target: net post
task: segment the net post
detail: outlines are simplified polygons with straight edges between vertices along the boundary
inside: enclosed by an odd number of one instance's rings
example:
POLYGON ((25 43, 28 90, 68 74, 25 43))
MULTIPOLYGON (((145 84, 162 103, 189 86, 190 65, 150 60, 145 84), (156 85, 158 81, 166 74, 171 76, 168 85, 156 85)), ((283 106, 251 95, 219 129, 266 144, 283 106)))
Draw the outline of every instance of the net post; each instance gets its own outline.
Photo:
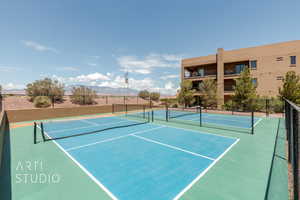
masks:
POLYGON ((151 114, 152 122, 154 122, 154 112, 155 111, 151 110, 151 114))
POLYGON ((234 104, 232 99, 231 101, 231 112, 233 116, 234 114, 234 104))
POLYGON ((252 108, 251 115, 251 133, 253 136, 254 132, 254 112, 252 108))
POLYGON ((126 104, 125 99, 125 95, 123 98, 123 104, 125 105, 126 104))
POLYGON ((168 119, 169 114, 168 105, 166 103, 166 120, 168 123, 169 117, 168 119))
POLYGON ((125 112, 126 116, 128 112, 128 106, 129 105, 125 104, 125 112))
POLYGON ((199 106, 199 113, 200 117, 199 115, 200 121, 200 127, 202 127, 202 108, 203 107, 199 106))
POLYGON ((145 119, 145 114, 146 110, 145 112, 146 109, 144 104, 143 106, 143 116, 145 119))
POLYGON ((116 112, 115 111, 114 106, 115 108, 115 104, 112 104, 112 113, 116 112))
POLYGON ((42 136, 44 143, 46 140, 44 130, 44 126, 42 121, 40 124, 41 128, 42 136))
POLYGON ((108 104, 108 96, 106 96, 106 104, 108 104))
POLYGON ((34 123, 34 144, 38 143, 37 142, 36 135, 37 135, 36 131, 37 133, 37 125, 35 121, 34 123))

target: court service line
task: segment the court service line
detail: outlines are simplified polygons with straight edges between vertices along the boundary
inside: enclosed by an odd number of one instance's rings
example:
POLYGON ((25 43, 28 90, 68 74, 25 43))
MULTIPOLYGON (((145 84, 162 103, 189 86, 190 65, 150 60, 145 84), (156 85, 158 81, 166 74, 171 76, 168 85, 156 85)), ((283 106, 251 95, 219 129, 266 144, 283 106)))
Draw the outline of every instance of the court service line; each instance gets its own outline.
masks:
POLYGON ((237 139, 234 143, 229 146, 220 156, 216 159, 203 171, 188 185, 179 193, 177 194, 173 200, 177 200, 187 191, 202 177, 219 161, 232 147, 238 143, 240 139, 237 139))
POLYGON ((91 146, 102 143, 109 142, 111 141, 120 139, 125 137, 132 136, 134 134, 138 134, 154 130, 159 129, 164 127, 155 127, 157 128, 153 128, 141 131, 134 132, 126 135, 110 138, 105 140, 101 140, 96 142, 83 145, 73 147, 66 149, 66 151, 70 151, 80 149, 86 147, 91 146))
POLYGON ((195 156, 205 158, 213 161, 216 160, 210 157, 206 156, 193 152, 187 150, 174 146, 160 142, 150 139, 140 136, 133 134, 131 135, 134 137, 136 137, 143 140, 157 144, 168 147, 169 148, 184 152, 190 154, 194 155, 195 156))
POLYGON ((50 133, 56 133, 68 131, 81 129, 95 127, 99 126, 103 126, 112 124, 116 124, 124 122, 127 122, 127 120, 121 120, 123 121, 113 122, 100 124, 91 126, 86 126, 74 128, 66 129, 57 130, 51 131, 47 131, 50 133))
MULTIPOLYGON (((71 155, 59 144, 54 140, 52 140, 54 143, 55 144, 59 147, 59 149, 63 151, 67 156, 68 157, 81 169, 98 185, 102 190, 106 192, 108 196, 112 198, 114 200, 118 200, 118 198, 111 193, 100 181, 96 178, 83 166, 71 155)), ((46 133, 48 132, 44 132, 50 139, 51 137, 46 133)))

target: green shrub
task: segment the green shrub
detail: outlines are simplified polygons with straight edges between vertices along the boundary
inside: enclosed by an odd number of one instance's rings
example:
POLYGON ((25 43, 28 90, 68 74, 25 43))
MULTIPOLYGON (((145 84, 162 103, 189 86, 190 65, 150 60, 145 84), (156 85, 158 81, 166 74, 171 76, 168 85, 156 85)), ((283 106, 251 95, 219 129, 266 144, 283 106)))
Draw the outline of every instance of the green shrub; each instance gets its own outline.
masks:
POLYGON ((178 104, 172 104, 172 106, 170 107, 174 108, 178 108, 178 104))
POLYGON ((276 98, 272 98, 271 100, 270 98, 270 112, 273 113, 281 113, 283 112, 283 108, 284 104, 283 101, 279 100, 281 99, 276 98))
POLYGON ((61 102, 63 101, 64 89, 64 85, 60 83, 56 80, 53 80, 49 78, 46 78, 42 80, 37 80, 32 83, 28 84, 27 83, 27 88, 25 90, 28 97, 29 95, 29 99, 32 103, 37 96, 48 96, 48 97, 53 99, 55 103, 56 102, 61 102))
POLYGON ((71 102, 75 104, 84 105, 96 104, 95 99, 96 98, 97 98, 96 92, 93 90, 87 87, 83 86, 78 86, 80 87, 73 87, 72 89, 71 102))
POLYGON ((38 96, 34 98, 34 102, 33 102, 35 107, 40 108, 46 108, 50 106, 51 104, 51 100, 46 96, 38 96))
POLYGON ((225 102, 223 106, 223 109, 226 110, 231 111, 233 106, 233 101, 231 100, 229 100, 225 102))
POLYGON ((146 90, 143 90, 139 92, 138 96, 143 99, 145 100, 149 99, 150 95, 150 92, 146 90))

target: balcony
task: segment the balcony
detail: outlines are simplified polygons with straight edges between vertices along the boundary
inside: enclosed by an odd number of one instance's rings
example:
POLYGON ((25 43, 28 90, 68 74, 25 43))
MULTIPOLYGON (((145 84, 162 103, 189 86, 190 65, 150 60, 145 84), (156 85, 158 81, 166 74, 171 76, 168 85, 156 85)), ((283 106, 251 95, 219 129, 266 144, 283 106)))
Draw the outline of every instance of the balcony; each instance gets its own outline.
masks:
POLYGON ((217 73, 215 72, 206 72, 202 73, 192 72, 194 73, 190 73, 190 75, 186 75, 185 73, 184 79, 194 79, 209 78, 215 78, 217 77, 217 73))

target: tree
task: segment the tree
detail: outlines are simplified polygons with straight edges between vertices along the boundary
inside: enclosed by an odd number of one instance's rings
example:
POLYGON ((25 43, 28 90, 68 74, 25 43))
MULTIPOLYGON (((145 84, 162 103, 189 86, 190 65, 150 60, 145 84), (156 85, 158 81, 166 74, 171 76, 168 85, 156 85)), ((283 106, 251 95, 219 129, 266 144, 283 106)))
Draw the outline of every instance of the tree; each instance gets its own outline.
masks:
POLYGON ((53 80, 49 78, 46 78, 42 80, 37 80, 32 83, 28 84, 26 90, 25 88, 26 94, 31 98, 29 99, 32 103, 36 97, 39 96, 47 96, 50 100, 51 98, 52 103, 57 102, 61 102, 63 101, 64 89, 64 85, 60 83, 56 80, 53 80))
POLYGON ((151 94, 150 92, 150 96, 151 100, 155 101, 159 101, 160 97, 160 93, 156 92, 152 92, 151 94))
POLYGON ((145 100, 149 99, 150 94, 149 91, 145 90, 143 90, 139 92, 138 96, 143 99, 145 100))
POLYGON ((181 88, 178 95, 178 100, 180 104, 184 104, 185 107, 192 104, 194 100, 194 94, 195 90, 192 89, 192 81, 188 80, 185 80, 181 83, 180 88, 181 88))
POLYGON ((72 89, 71 102, 75 104, 83 105, 87 105, 94 104, 95 102, 95 98, 97 98, 96 92, 93 90, 85 86, 81 86, 77 87, 73 87, 72 89))
POLYGON ((201 97, 203 106, 206 108, 207 107, 216 106, 217 104, 217 86, 216 81, 211 79, 207 79, 207 80, 202 81, 199 86, 199 89, 202 95, 201 97))
POLYGON ((288 71, 290 72, 287 72, 284 79, 283 80, 283 84, 282 88, 279 88, 279 96, 281 99, 285 98, 297 104, 300 104, 300 76, 298 75, 293 71, 288 71))
POLYGON ((252 107, 252 103, 253 101, 257 96, 256 91, 256 87, 252 81, 252 79, 250 75, 250 71, 248 67, 241 72, 241 73, 240 77, 235 80, 234 93, 232 100, 233 99, 234 104, 243 109, 244 111, 249 109, 252 107))

